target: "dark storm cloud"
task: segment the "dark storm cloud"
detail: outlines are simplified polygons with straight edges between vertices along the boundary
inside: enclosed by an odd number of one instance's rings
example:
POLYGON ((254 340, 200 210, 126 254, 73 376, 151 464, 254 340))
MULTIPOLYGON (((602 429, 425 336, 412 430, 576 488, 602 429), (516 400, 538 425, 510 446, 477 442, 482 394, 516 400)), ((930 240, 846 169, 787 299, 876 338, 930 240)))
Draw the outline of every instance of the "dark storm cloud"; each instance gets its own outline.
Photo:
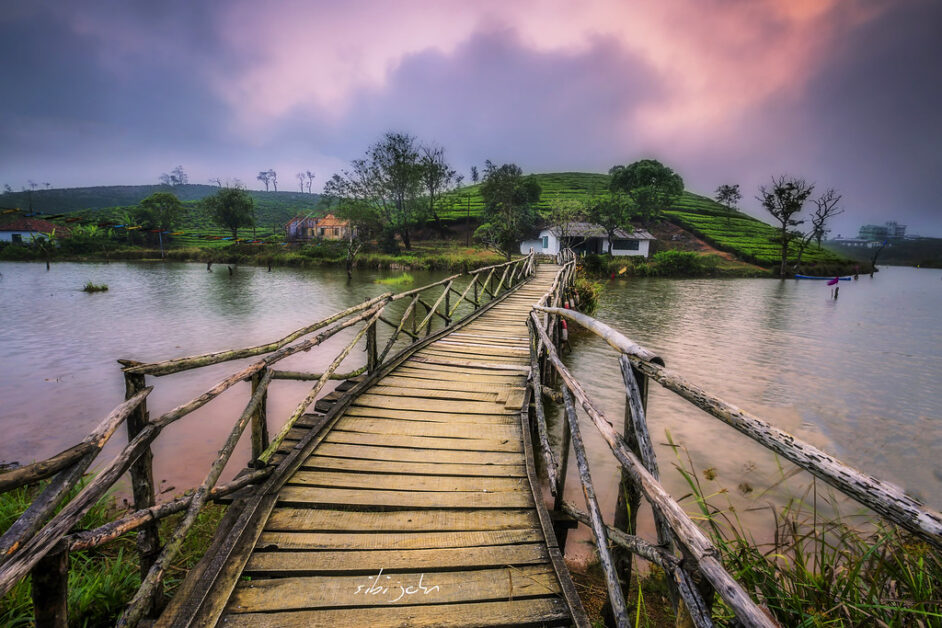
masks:
MULTIPOLYGON (((211 30, 199 13, 187 10, 185 19, 167 14, 174 8, 186 11, 185 7, 169 5, 159 9, 142 6, 137 12, 110 11, 107 4, 84 8, 38 4, 18 15, 15 23, 1 21, 0 58, 4 58, 0 78, 7 96, 0 103, 0 168, 24 170, 24 162, 37 171, 49 170, 49 163, 70 185, 70 169, 87 178, 89 161, 124 170, 117 177, 100 173, 95 182, 137 182, 142 155, 154 153, 177 160, 221 139, 227 111, 207 87, 206 66, 213 55, 211 30)), ((42 175, 56 181, 56 173, 42 175)))
POLYGON ((429 51, 409 56, 389 75, 385 89, 366 90, 354 99, 355 104, 340 127, 322 130, 325 151, 348 154, 352 144, 356 155, 388 129, 404 130, 445 146, 454 159, 467 166, 487 160, 519 162, 534 172, 612 166, 631 146, 632 113, 639 104, 656 102, 665 92, 656 74, 641 59, 610 40, 596 40, 583 50, 571 52, 536 52, 523 46, 512 30, 494 30, 477 34, 450 54, 429 51))

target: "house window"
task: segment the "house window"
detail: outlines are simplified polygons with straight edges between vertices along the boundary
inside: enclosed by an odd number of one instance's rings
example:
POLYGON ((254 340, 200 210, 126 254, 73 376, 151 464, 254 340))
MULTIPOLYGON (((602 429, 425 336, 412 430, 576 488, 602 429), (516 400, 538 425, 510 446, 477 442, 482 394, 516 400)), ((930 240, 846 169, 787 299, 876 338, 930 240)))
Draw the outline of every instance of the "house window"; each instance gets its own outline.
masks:
POLYGON ((613 243, 613 248, 621 250, 639 250, 639 240, 633 239, 616 239, 613 243))
POLYGON ((542 243, 541 245, 543 249, 548 249, 549 247, 549 237, 547 236, 542 236, 542 243))
POLYGON ((324 236, 325 228, 321 227, 320 229, 319 227, 319 236, 323 237, 324 236))
POLYGON ((21 243, 23 242, 22 238, 22 234, 18 233, 14 233, 12 234, 11 235, 11 241, 14 243, 21 243))

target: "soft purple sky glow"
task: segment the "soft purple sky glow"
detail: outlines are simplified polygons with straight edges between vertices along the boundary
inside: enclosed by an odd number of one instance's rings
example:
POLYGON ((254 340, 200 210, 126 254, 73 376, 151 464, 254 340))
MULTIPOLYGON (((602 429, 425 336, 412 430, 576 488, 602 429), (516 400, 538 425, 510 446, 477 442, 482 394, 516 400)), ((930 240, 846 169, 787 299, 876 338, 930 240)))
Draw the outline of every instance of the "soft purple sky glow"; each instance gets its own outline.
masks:
POLYGON ((778 173, 795 174, 842 192, 847 213, 834 222, 835 233, 854 234, 859 224, 897 219, 917 234, 942 236, 939 184, 942 157, 942 4, 934 0, 659 0, 633 2, 501 1, 324 2, 170 1, 156 3, 0 1, 0 183, 22 188, 28 179, 51 182, 55 187, 150 183, 181 163, 194 183, 237 178, 254 188, 258 170, 276 168, 282 189, 297 189, 294 173, 313 169, 318 186, 388 130, 404 131, 444 146, 451 161, 463 172, 485 160, 517 162, 526 172, 605 171, 613 165, 653 156, 676 168, 692 191, 708 195, 721 183, 740 183, 744 194, 743 208, 757 216, 756 187, 778 173))

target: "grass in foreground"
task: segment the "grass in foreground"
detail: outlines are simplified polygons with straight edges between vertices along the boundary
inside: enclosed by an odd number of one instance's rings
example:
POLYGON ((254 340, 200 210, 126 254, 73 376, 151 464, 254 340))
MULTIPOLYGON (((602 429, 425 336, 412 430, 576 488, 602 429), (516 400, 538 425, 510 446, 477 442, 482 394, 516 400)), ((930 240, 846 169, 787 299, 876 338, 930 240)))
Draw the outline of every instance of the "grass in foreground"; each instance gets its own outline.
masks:
POLYGON ((395 277, 382 278, 374 280, 374 283, 393 286, 400 286, 414 283, 414 277, 409 273, 404 273, 395 277))
MULTIPOLYGON (((91 550, 70 553, 69 594, 69 626, 111 626, 133 596, 140 584, 140 571, 135 544, 135 534, 131 532, 110 543, 91 550)), ((208 545, 225 510, 222 506, 210 505, 201 512, 196 524, 188 536, 179 555, 170 566, 164 581, 166 594, 171 595, 188 571, 200 558, 208 545)), ((30 593, 31 579, 27 577, 18 583, 7 595, 0 598, 0 626, 29 626, 33 624, 33 607, 30 593)), ((0 532, 5 531, 28 506, 46 484, 33 487, 21 487, 0 496, 0 532)), ((116 507, 113 497, 106 497, 93 506, 76 529, 91 529, 105 524, 125 514, 116 507)), ((184 513, 179 513, 160 521, 161 538, 167 538, 184 513)))
MULTIPOLYGON (((723 509, 710 502, 689 457, 683 460, 679 454, 683 450, 672 443, 678 454, 675 466, 685 479, 698 512, 695 516, 721 552, 725 566, 737 581, 784 626, 942 626, 942 557, 926 543, 869 513, 853 524, 839 514, 836 498, 832 495, 821 504, 836 515, 823 516, 816 505, 820 502, 815 479, 803 496, 794 498, 783 509, 772 509, 775 520, 774 540, 767 544, 758 544, 741 522, 731 501, 723 509)), ((718 598, 713 617, 721 625, 733 625, 733 612, 718 598)), ((710 486, 711 500, 728 493, 725 488, 710 486)), ((710 470, 703 473, 707 481, 716 482, 715 473, 710 470)))

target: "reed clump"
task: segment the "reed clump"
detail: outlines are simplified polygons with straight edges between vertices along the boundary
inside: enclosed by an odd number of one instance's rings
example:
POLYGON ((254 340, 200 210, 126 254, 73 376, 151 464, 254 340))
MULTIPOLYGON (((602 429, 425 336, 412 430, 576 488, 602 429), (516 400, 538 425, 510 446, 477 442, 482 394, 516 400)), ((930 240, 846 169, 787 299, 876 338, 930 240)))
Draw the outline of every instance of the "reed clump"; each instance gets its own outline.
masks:
MULTIPOLYGON (((769 509, 774 521, 773 540, 768 543, 758 543, 741 522, 725 488, 711 486, 708 495, 688 455, 684 461, 679 454, 684 449, 672 444, 678 453, 675 464, 691 491, 685 498, 693 499, 701 525, 722 554, 724 565, 738 582, 784 626, 942 626, 942 557, 926 543, 869 512, 849 517, 840 514, 836 497, 832 493, 823 498, 818 493, 819 484, 814 479, 804 495, 792 498, 784 507, 760 506, 769 509), (714 504, 723 496, 728 502, 723 508, 714 504)), ((718 598, 713 618, 722 625, 732 625, 735 620, 731 610, 718 598)), ((719 481, 712 469, 704 472, 705 479, 712 483, 719 481)))
POLYGON ((110 290, 107 284, 96 284, 90 281, 87 281, 82 290, 88 293, 102 292, 110 290))
POLYGON ((401 273, 403 274, 393 277, 382 278, 374 280, 374 283, 393 286, 400 286, 414 283, 414 277, 409 273, 401 273))

